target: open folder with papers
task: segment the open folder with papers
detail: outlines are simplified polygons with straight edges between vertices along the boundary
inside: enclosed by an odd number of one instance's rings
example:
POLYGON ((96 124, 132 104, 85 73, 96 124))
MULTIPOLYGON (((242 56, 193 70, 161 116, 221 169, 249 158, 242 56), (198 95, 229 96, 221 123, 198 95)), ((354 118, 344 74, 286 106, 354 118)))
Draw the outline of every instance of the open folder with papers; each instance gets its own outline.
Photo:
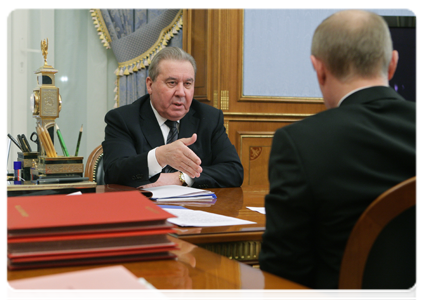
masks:
POLYGON ((163 186, 143 189, 152 193, 151 199, 161 203, 168 202, 184 201, 203 202, 212 202, 216 199, 216 195, 211 191, 194 188, 190 187, 174 185, 166 185, 168 186, 163 186))

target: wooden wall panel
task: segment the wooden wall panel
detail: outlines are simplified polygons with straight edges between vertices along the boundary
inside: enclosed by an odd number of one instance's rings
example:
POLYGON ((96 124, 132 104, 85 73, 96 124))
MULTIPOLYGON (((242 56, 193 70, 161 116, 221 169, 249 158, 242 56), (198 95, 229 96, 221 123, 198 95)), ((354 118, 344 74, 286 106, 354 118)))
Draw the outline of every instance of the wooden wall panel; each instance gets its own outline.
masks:
POLYGON ((243 186, 254 185, 258 185, 268 187, 268 163, 273 137, 273 132, 266 132, 250 131, 248 132, 237 132, 237 138, 240 151, 240 158, 244 168, 244 181, 243 186))
POLYGON ((322 98, 310 98, 276 97, 246 96, 242 95, 243 55, 243 10, 227 9, 212 9, 208 10, 184 10, 184 49, 196 59, 198 69, 195 90, 195 98, 199 100, 222 110, 224 114, 224 121, 227 133, 231 141, 235 145, 244 167, 245 173, 244 185, 262 185, 267 183, 268 158, 274 131, 279 128, 301 120, 325 109, 322 98), (254 158, 259 150, 260 154, 254 158))
POLYGON ((210 27, 210 16, 211 12, 207 10, 184 10, 183 19, 184 17, 183 36, 183 48, 195 58, 197 67, 197 71, 195 81, 195 99, 210 104, 212 96, 211 75, 212 70, 210 65, 211 63, 211 56, 210 37, 209 33, 210 27))

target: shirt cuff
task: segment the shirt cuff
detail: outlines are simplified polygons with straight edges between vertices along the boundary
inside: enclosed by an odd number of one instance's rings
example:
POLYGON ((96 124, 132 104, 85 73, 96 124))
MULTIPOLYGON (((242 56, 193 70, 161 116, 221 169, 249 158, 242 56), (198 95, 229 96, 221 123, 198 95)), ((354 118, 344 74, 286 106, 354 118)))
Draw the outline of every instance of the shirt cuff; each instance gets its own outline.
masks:
POLYGON ((153 149, 148 152, 147 160, 148 159, 149 177, 150 178, 157 174, 162 172, 162 168, 158 162, 157 161, 155 153, 156 148, 153 149))
POLYGON ((186 174, 182 172, 184 179, 187 185, 187 186, 191 187, 193 185, 194 181, 193 179, 186 174))

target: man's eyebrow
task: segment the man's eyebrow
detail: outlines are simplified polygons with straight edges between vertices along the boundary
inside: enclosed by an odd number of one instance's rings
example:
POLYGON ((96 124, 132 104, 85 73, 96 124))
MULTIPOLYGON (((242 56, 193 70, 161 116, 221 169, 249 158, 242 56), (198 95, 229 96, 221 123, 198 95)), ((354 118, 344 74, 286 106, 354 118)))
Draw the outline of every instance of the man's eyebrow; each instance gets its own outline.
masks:
MULTIPOLYGON (((169 77, 164 80, 166 81, 173 80, 178 81, 178 78, 173 77, 169 77)), ((187 79, 185 80, 187 81, 194 81, 194 78, 189 78, 187 79)))

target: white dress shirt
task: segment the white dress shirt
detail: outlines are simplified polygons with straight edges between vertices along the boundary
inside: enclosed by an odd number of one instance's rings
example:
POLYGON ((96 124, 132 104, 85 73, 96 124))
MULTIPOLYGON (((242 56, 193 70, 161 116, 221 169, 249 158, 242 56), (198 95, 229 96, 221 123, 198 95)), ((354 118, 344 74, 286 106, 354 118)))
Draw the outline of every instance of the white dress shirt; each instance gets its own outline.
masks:
MULTIPOLYGON (((150 178, 155 175, 161 172, 162 172, 162 170, 165 166, 162 168, 158 162, 157 161, 155 153, 156 149, 155 147, 154 149, 150 150, 148 154, 148 158, 149 178, 150 178)), ((155 109, 150 100, 150 104, 159 125, 162 132, 163 137, 164 141, 164 144, 166 144, 168 134, 170 130, 170 128, 164 122, 168 120, 167 119, 162 117, 155 109)), ((185 182, 186 182, 188 186, 192 186, 193 182, 193 179, 188 176, 187 174, 183 173, 182 172, 185 182)), ((177 129, 179 133, 179 119, 177 122, 177 129)))

